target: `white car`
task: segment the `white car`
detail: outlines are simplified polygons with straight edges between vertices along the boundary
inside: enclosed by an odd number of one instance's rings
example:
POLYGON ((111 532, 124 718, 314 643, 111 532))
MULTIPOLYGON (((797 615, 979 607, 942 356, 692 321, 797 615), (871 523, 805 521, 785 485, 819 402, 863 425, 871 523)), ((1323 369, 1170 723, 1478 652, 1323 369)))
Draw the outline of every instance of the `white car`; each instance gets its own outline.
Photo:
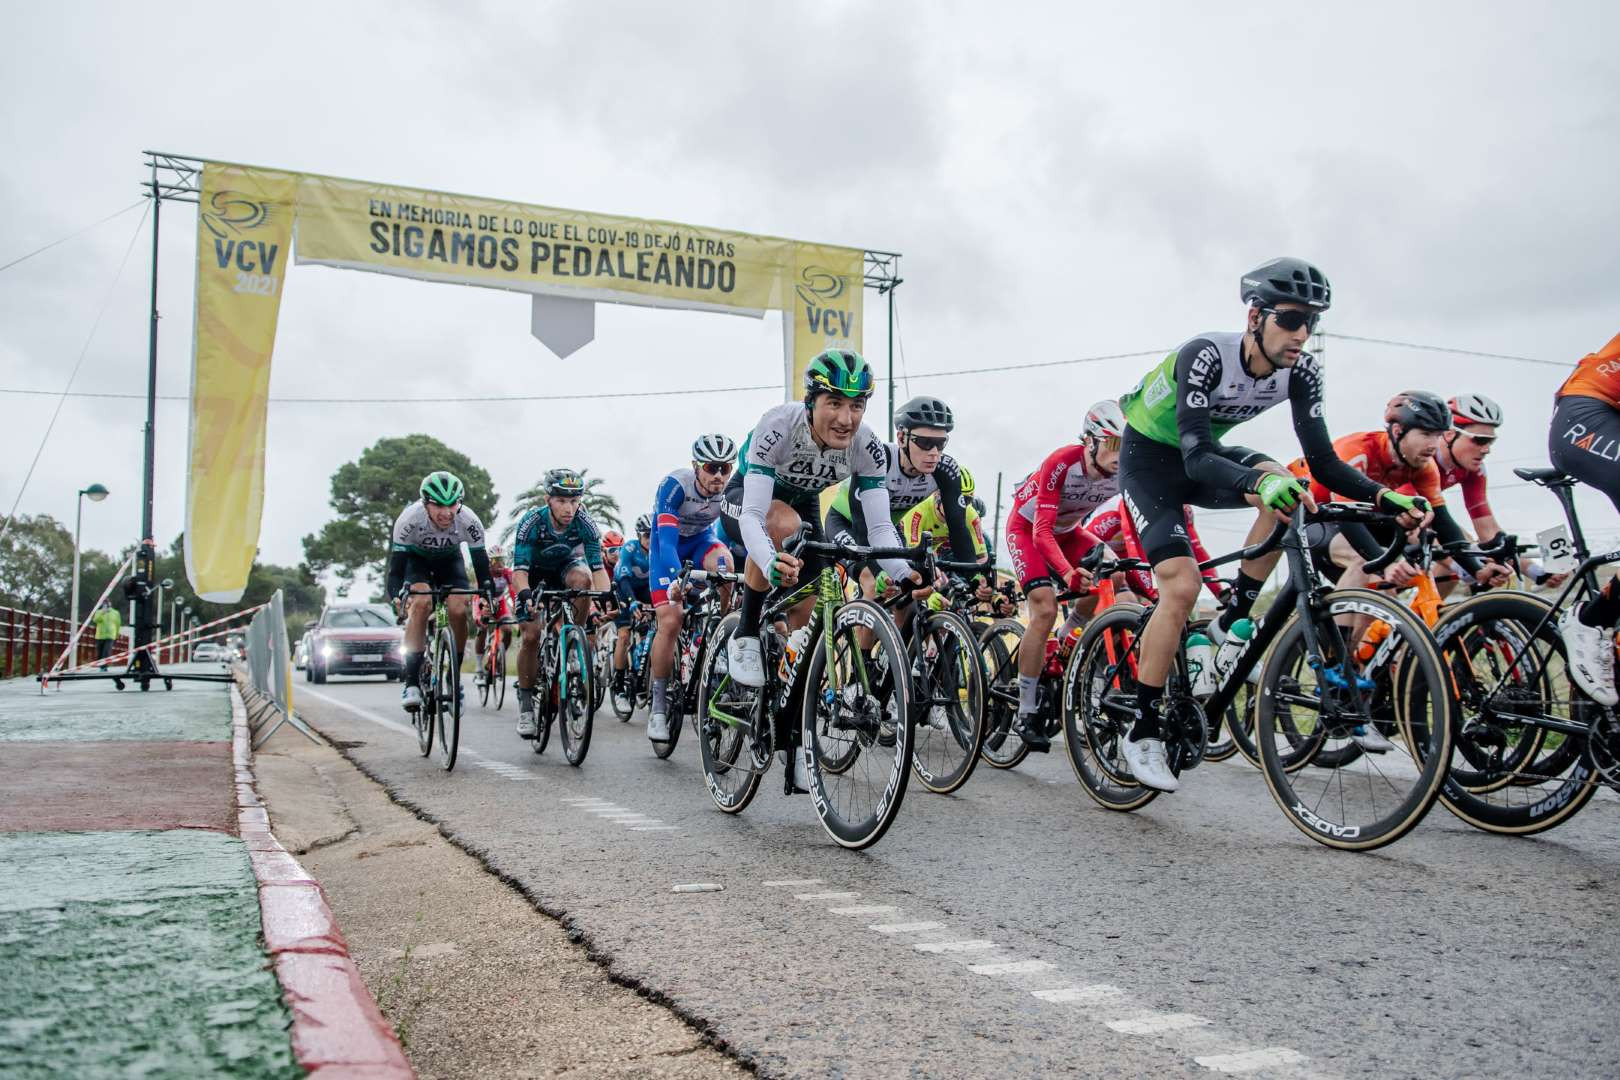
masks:
POLYGON ((197 662, 223 662, 226 658, 225 650, 216 642, 202 642, 195 647, 192 654, 192 661, 197 662))

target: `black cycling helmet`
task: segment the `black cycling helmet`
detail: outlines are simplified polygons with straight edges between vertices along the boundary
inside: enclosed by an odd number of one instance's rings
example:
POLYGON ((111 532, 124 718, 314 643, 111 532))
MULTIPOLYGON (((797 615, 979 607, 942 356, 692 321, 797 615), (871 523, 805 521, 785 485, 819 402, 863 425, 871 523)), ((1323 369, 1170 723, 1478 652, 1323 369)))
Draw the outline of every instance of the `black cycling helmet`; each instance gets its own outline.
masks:
POLYGON ((939 399, 928 396, 918 396, 905 403, 895 414, 895 425, 897 429, 907 430, 919 427, 930 427, 951 431, 954 426, 954 417, 950 408, 939 399))
POLYGON ((1453 423, 1451 407, 1436 394, 1424 391, 1402 391, 1387 403, 1385 413, 1385 425, 1399 424, 1406 430, 1441 432, 1451 430, 1453 423))
POLYGON ((1313 265, 1301 259, 1290 257, 1282 257, 1270 261, 1243 275, 1240 286, 1241 298, 1247 304, 1270 308, 1280 303, 1298 303, 1308 305, 1313 311, 1327 311, 1331 304, 1331 286, 1325 275, 1313 265))
POLYGON ((548 496, 563 497, 578 497, 585 493, 584 479, 574 470, 566 468, 553 468, 546 474, 545 485, 548 496))

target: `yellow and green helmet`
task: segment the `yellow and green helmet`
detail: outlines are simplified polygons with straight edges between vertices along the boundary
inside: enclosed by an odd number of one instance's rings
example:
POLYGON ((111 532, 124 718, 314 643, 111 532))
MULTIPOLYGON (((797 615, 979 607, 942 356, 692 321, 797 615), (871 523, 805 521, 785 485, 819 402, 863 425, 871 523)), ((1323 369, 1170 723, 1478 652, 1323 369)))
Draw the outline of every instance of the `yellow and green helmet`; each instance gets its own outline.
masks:
POLYGON ((848 398, 865 399, 873 392, 873 377, 870 367, 860 354, 851 350, 827 349, 811 360, 804 373, 805 400, 808 405, 818 393, 834 393, 848 398))
POLYGON ((455 506, 463 501, 465 493, 464 485, 460 479, 448 471, 439 470, 430 474, 422 481, 419 490, 424 502, 447 506, 455 506))

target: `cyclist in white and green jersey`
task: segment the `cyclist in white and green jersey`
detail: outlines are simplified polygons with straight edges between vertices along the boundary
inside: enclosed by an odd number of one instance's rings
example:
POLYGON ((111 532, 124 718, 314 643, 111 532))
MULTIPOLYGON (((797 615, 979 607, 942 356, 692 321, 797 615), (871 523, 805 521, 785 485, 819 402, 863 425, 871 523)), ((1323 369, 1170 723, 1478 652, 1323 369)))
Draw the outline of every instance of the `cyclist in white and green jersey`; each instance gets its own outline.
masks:
MULTIPOLYGON (((1287 400, 1311 475, 1330 490, 1352 499, 1376 502, 1398 515, 1402 527, 1414 528, 1429 510, 1424 499, 1383 488, 1338 458, 1325 422, 1322 367, 1303 347, 1331 302, 1331 286, 1321 270, 1298 258, 1278 258, 1242 277, 1239 292, 1248 309, 1244 331, 1203 334, 1189 340, 1143 377, 1121 401, 1127 421, 1120 470, 1122 495, 1158 584, 1159 602, 1140 640, 1138 718, 1122 752, 1137 781, 1164 792, 1178 789, 1160 735, 1160 704, 1181 635, 1203 582, 1184 525, 1184 504, 1215 508, 1256 507, 1262 514, 1250 538, 1262 538, 1276 519, 1286 520, 1299 501, 1316 508, 1309 491, 1279 463, 1259 451, 1219 442, 1228 430, 1287 400)), ((1242 563, 1235 584, 1234 606, 1224 614, 1218 633, 1249 612, 1278 555, 1242 563)))

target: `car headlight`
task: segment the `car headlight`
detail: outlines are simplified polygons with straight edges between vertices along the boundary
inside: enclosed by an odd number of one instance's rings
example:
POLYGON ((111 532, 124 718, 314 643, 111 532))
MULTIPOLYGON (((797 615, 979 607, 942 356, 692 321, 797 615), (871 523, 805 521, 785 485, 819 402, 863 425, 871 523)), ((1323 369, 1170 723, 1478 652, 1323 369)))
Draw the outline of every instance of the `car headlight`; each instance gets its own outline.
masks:
POLYGON ((323 658, 330 658, 333 652, 333 647, 329 644, 322 644, 320 651, 323 658))

